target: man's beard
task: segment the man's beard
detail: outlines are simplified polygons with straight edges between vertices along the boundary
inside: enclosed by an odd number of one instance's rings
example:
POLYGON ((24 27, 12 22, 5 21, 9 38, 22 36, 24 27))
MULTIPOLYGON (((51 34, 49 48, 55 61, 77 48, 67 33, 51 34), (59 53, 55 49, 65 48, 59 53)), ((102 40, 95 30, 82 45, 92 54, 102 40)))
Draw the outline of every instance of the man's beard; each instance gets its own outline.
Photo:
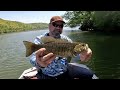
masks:
POLYGON ((51 32, 54 38, 60 38, 60 36, 61 32, 58 30, 53 30, 55 31, 51 32))

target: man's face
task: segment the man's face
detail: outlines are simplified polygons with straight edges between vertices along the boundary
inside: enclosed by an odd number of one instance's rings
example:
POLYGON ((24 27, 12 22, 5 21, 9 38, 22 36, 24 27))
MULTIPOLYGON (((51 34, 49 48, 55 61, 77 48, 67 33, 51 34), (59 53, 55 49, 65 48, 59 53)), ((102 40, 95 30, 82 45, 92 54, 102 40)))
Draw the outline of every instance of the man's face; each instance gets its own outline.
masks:
POLYGON ((53 37, 58 38, 60 37, 60 33, 61 34, 63 29, 64 23, 60 21, 55 21, 57 22, 50 23, 49 26, 50 33, 51 33, 53 37))

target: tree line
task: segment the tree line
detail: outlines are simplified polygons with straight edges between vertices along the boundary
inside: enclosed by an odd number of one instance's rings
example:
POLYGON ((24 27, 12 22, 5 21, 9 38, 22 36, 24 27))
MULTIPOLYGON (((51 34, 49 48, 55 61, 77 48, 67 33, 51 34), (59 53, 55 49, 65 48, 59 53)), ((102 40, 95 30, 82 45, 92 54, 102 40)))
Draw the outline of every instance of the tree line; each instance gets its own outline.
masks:
POLYGON ((80 26, 80 28, 79 29, 83 31, 95 31, 110 32, 120 32, 120 11, 66 11, 64 15, 62 17, 66 19, 68 22, 67 21, 66 25, 72 27, 80 26))
POLYGON ((42 29, 40 30, 47 28, 48 28, 48 24, 46 23, 26 23, 28 24, 24 23, 15 21, 5 20, 0 18, 0 34, 3 33, 17 32, 24 31, 33 30, 37 30, 42 29))

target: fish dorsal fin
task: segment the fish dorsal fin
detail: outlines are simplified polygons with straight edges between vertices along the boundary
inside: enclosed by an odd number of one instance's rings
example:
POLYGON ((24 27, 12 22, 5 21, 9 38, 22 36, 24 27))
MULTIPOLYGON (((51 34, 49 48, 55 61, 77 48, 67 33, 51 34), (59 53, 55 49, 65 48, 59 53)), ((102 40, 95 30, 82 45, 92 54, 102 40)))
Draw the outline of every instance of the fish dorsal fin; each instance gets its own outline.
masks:
POLYGON ((64 43, 69 42, 65 39, 57 39, 50 36, 44 36, 46 37, 42 37, 41 39, 44 44, 49 43, 55 42, 56 43, 64 43))

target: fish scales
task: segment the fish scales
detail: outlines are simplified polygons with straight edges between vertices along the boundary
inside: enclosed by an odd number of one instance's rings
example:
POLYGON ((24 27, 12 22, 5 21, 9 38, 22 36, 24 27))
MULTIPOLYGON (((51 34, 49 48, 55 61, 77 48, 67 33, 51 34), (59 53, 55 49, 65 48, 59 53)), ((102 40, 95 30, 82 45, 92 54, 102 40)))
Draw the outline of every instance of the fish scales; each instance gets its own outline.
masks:
POLYGON ((72 53, 74 49, 75 45, 74 45, 71 43, 72 44, 68 43, 49 43, 51 44, 46 44, 40 45, 40 47, 38 48, 44 47, 42 48, 46 48, 46 53, 48 53, 53 52, 54 54, 63 56, 72 55, 72 53))

